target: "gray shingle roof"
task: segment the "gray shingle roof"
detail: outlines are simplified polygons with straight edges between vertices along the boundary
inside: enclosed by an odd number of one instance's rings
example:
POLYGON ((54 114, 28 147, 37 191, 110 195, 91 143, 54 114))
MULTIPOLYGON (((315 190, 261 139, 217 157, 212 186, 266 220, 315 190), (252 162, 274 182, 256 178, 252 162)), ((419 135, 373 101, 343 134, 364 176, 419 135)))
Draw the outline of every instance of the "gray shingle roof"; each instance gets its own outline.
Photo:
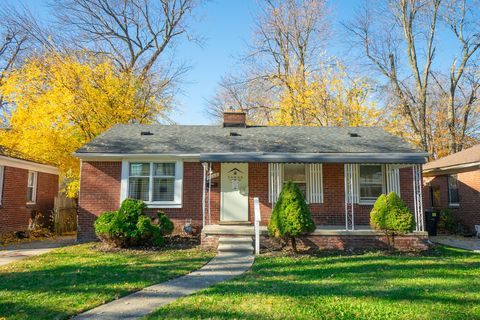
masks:
POLYGON ((99 153, 104 154, 191 154, 264 152, 269 153, 412 153, 420 154, 422 152, 399 138, 389 134, 379 127, 309 127, 255 126, 244 128, 224 128, 220 126, 163 125, 155 124, 153 125, 117 125, 108 130, 81 148, 77 150, 77 154, 99 153), (141 131, 153 133, 150 135, 141 135, 141 131), (350 133, 355 133, 359 137, 352 137, 350 133))

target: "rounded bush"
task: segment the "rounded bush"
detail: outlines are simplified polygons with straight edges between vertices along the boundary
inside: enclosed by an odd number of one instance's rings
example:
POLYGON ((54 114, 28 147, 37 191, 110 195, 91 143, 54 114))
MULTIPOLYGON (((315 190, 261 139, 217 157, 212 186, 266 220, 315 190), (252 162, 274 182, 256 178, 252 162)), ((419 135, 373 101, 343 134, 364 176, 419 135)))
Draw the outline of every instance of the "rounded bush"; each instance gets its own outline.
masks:
POLYGON ((146 204, 142 200, 126 199, 122 203, 118 211, 106 212, 99 216, 94 225, 96 234, 102 241, 118 247, 141 246, 151 246, 149 245, 159 246, 165 242, 163 235, 170 233, 173 229, 173 224, 169 218, 163 213, 160 224, 152 224, 152 219, 142 211, 146 208, 146 204))
POLYGON ((413 231, 416 225, 412 214, 401 198, 396 193, 392 192, 387 195, 384 194, 380 195, 376 201, 370 214, 370 224, 373 229, 383 231, 386 235, 389 241, 389 247, 394 249, 394 239, 395 235, 405 234, 413 231))

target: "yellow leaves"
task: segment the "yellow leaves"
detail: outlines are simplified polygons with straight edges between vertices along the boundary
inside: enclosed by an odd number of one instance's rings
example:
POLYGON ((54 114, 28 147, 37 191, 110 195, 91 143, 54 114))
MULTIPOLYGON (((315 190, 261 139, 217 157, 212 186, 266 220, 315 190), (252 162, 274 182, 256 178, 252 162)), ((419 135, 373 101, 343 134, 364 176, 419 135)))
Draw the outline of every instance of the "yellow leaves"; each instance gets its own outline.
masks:
MULTIPOLYGON (((2 90, 8 105, 6 117, 11 130, 0 133, 0 144, 22 153, 34 159, 58 166, 63 174, 71 173, 75 178, 79 175, 79 161, 71 154, 78 148, 116 123, 143 122, 150 122, 166 108, 154 97, 144 94, 150 90, 144 90, 148 83, 142 82, 133 74, 119 71, 111 61, 97 59, 87 55, 80 57, 81 61, 75 57, 56 54, 50 54, 43 56, 30 58, 20 69, 14 70, 5 80, 2 90)), ((73 179, 66 191, 73 196, 79 184, 73 179)))
POLYGON ((310 125, 333 126, 366 126, 378 124, 383 113, 376 108, 376 104, 368 100, 370 89, 368 82, 363 78, 350 80, 343 66, 337 63, 334 67, 327 68, 320 73, 312 74, 294 74, 283 81, 284 85, 274 117, 270 124, 279 125, 310 125))

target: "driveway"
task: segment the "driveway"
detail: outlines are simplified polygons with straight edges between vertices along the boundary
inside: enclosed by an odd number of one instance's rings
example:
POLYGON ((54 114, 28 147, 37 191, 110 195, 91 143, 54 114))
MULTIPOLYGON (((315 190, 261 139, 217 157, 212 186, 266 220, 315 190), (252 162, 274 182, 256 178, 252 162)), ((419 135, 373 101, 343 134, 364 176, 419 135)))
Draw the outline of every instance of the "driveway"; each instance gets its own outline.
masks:
POLYGON ((76 237, 74 234, 73 236, 60 236, 53 239, 44 240, 40 241, 35 241, 0 247, 0 266, 3 265, 33 256, 39 255, 50 251, 55 248, 74 244, 76 237))
POLYGON ((462 249, 471 250, 475 252, 480 253, 480 239, 476 237, 471 237, 451 236, 433 236, 429 237, 432 242, 462 249))

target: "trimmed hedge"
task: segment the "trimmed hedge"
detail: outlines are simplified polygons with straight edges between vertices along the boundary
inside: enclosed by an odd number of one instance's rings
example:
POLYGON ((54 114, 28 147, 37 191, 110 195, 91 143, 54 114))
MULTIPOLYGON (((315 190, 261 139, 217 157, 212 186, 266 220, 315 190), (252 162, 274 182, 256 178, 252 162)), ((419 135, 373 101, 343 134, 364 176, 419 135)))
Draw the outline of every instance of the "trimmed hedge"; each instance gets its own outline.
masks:
POLYGON ((395 192, 392 192, 387 195, 384 194, 380 195, 376 201, 370 214, 370 222, 372 229, 379 230, 385 233, 389 242, 388 244, 390 249, 394 249, 394 242, 395 236, 411 232, 414 230, 416 225, 412 214, 404 202, 395 192))
POLYGON ((120 207, 117 211, 105 212, 99 216, 94 225, 97 236, 104 242, 117 247, 146 246, 161 246, 164 242, 164 236, 173 231, 173 222, 162 212, 157 212, 158 220, 158 224, 152 223, 152 219, 143 212, 147 205, 142 200, 127 199, 122 202, 120 207))
POLYGON ((271 236, 284 238, 287 242, 290 238, 294 251, 296 251, 296 242, 295 238, 301 235, 314 231, 316 227, 307 204, 302 193, 297 185, 292 182, 286 182, 283 187, 272 213, 268 226, 268 231, 271 236))

